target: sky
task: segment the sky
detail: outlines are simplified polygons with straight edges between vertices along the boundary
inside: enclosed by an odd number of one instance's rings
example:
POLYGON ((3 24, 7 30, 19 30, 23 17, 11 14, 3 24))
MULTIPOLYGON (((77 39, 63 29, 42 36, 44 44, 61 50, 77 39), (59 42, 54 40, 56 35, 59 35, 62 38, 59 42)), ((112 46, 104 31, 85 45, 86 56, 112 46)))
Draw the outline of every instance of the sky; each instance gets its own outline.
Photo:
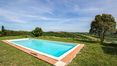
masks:
POLYGON ((23 30, 30 31, 32 30, 36 27, 40 27, 45 31, 59 31, 76 32, 88 32, 90 28, 90 24, 93 19, 94 21, 95 15, 104 13, 111 14, 115 17, 115 18, 117 22, 117 0, 0 0, 0 26, 4 25, 6 29, 15 30, 23 30))

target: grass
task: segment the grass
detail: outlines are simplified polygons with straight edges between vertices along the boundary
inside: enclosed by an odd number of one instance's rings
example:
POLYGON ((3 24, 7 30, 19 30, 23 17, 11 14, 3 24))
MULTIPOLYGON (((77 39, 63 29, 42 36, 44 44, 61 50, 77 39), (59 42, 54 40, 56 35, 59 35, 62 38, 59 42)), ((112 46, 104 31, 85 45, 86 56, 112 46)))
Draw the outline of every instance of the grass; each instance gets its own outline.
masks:
MULTIPOLYGON (((51 65, 41 60, 39 60, 36 58, 30 55, 19 50, 4 43, 0 41, 0 66, 51 66, 51 65)), ((21 38, 25 38, 22 36, 14 36, 16 37, 12 36, 8 36, 10 37, 1 37, 0 40, 7 39, 21 38)))
MULTIPOLYGON (((50 40, 59 41, 67 42, 80 43, 84 43, 85 45, 85 46, 81 51, 75 58, 68 66, 116 66, 117 64, 117 47, 110 46, 106 45, 100 45, 99 42, 86 40, 82 40, 75 38, 65 38, 50 36, 43 36, 41 37, 36 38, 39 39, 37 38, 42 39, 50 40)), ((0 41, 0 66, 53 66, 49 64, 32 56, 19 50, 4 43, 0 41)), ((26 38, 23 36, 10 36, 8 37, 0 37, 0 40, 9 39, 22 38, 26 38)))

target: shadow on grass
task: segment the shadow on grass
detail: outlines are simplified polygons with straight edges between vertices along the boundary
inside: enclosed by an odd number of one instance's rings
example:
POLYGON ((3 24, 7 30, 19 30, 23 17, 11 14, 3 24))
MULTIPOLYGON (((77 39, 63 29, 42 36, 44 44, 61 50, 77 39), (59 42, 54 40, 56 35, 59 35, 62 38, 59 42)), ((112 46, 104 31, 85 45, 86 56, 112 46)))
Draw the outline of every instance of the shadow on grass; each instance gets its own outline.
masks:
POLYGON ((104 43, 103 46, 113 47, 117 48, 117 43, 104 43))
POLYGON ((104 43, 102 48, 104 52, 104 53, 113 55, 117 55, 117 44, 111 43, 104 43))

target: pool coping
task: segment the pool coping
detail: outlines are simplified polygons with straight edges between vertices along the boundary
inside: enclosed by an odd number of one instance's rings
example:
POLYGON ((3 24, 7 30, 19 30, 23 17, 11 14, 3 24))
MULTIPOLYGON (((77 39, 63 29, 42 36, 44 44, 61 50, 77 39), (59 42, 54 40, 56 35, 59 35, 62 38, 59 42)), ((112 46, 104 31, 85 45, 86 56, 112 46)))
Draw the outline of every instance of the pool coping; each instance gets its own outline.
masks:
MULTIPOLYGON (((16 45, 7 40, 1 40, 4 42, 7 44, 8 44, 14 47, 27 53, 34 56, 34 57, 38 57, 37 58, 45 61, 56 66, 64 66, 71 62, 73 59, 74 57, 75 59, 76 54, 83 48, 84 44, 80 44, 78 43, 80 45, 76 46, 78 45, 74 46, 77 48, 75 48, 70 52, 66 54, 68 55, 64 55, 66 56, 61 58, 62 59, 58 59, 60 60, 52 58, 42 54, 36 52, 28 49, 21 46, 16 45)), ((18 40, 16 39, 11 39, 14 40, 18 40)), ((24 39, 28 39, 30 38, 26 38, 24 39)), ((31 39, 33 39, 32 37, 31 39)), ((22 39, 21 38, 21 40, 22 40, 22 39)), ((58 42, 58 41, 57 40, 57 42, 58 42)), ((65 43, 65 42, 64 41, 64 43, 65 43)), ((67 43, 67 42, 66 41, 66 43, 67 43)))

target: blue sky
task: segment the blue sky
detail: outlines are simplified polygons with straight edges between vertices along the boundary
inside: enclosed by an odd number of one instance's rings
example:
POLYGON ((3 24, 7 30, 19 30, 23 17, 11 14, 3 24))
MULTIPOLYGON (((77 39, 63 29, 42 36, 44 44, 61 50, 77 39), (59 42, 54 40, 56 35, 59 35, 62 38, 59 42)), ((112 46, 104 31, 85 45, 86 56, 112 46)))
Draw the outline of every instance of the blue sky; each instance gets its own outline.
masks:
POLYGON ((34 29, 36 27, 40 27, 45 31, 60 31, 77 32, 88 32, 90 28, 90 24, 91 22, 94 18, 96 14, 107 13, 112 14, 115 18, 117 21, 116 17, 117 19, 117 0, 0 0, 0 26, 3 25, 7 28, 5 29, 20 30, 25 30, 29 31, 34 29))

